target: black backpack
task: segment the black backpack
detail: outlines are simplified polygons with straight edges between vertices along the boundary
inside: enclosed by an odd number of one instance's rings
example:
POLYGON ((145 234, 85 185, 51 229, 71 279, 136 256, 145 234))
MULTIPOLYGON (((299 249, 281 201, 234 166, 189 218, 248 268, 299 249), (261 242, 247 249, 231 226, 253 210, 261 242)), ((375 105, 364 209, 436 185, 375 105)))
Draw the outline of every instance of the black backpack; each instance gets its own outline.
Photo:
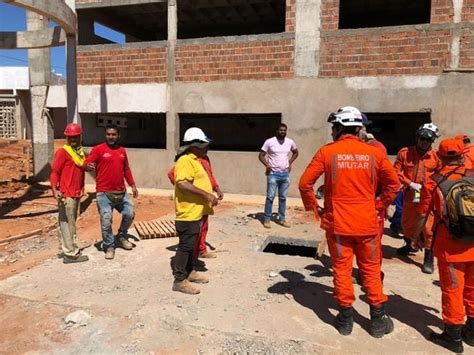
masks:
POLYGON ((455 173, 457 169, 443 176, 437 173, 434 174, 433 179, 437 184, 443 196, 443 209, 441 217, 441 221, 449 230, 455 240, 467 243, 474 243, 474 176, 473 171, 468 170, 464 173, 460 179, 454 180, 448 180, 449 176, 455 173))

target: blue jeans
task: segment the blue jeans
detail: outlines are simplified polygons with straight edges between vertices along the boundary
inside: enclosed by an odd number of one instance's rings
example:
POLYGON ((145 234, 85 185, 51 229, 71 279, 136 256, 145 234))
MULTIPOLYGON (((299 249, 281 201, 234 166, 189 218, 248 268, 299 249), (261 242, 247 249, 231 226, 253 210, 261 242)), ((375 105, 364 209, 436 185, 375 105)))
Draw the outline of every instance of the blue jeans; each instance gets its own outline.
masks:
POLYGON ((113 211, 115 209, 122 214, 122 218, 118 234, 126 235, 134 219, 134 208, 133 203, 128 193, 126 192, 122 201, 117 203, 112 202, 106 195, 104 192, 97 192, 97 205, 100 217, 101 231, 102 232, 103 248, 105 250, 115 245, 115 239, 112 231, 113 211))
POLYGON ((284 221, 286 218, 285 212, 286 210, 286 197, 290 182, 289 176, 289 172, 271 172, 267 177, 267 193, 265 202, 264 217, 265 222, 271 220, 273 201, 275 197, 277 188, 278 186, 278 195, 279 201, 278 216, 280 221, 284 221))

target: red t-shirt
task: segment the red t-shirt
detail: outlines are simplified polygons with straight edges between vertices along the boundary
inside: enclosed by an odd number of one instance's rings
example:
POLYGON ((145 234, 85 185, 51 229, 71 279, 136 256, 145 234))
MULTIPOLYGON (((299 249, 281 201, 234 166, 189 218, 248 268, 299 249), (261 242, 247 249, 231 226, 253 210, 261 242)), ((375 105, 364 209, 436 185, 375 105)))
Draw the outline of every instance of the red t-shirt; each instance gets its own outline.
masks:
POLYGON ((101 144, 93 147, 84 165, 91 163, 95 163, 96 179, 96 192, 125 191, 126 189, 124 182, 124 178, 130 186, 135 185, 135 182, 132 173, 130 169, 126 152, 123 147, 110 148, 105 142, 101 144))
POLYGON ((84 173, 83 169, 75 164, 69 154, 62 148, 56 152, 53 162, 50 178, 51 185, 54 186, 66 197, 76 198, 81 197, 84 186, 84 173))

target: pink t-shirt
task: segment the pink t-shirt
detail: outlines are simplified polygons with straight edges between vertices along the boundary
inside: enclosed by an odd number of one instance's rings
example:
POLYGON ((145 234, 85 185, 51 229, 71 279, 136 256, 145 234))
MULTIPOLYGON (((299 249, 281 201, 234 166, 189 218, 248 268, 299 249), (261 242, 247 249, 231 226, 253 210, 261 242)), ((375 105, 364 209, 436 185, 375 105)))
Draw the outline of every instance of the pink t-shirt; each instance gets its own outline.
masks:
POLYGON ((289 167, 289 161, 288 156, 290 151, 294 151, 298 148, 292 139, 285 137, 283 143, 280 143, 276 137, 273 137, 266 140, 262 146, 261 150, 267 153, 267 161, 273 172, 287 172, 289 167))

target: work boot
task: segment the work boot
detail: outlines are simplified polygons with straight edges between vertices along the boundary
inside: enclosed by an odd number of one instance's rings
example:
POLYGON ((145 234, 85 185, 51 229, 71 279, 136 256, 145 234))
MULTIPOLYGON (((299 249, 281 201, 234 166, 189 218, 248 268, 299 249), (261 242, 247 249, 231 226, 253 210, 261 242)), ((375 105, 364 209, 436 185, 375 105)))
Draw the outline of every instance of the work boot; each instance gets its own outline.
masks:
POLYGON ((422 272, 428 274, 433 274, 434 270, 433 259, 433 254, 432 250, 428 249, 425 249, 424 254, 424 259, 422 268, 422 272))
POLYGON ((115 252, 115 248, 109 247, 106 251, 105 255, 105 259, 110 260, 114 259, 115 252))
POLYGON ((353 329, 353 309, 352 307, 348 308, 344 308, 340 307, 339 314, 336 316, 335 321, 335 327, 341 335, 348 336, 346 335, 352 334, 351 333, 353 329))
POLYGON ((203 284, 208 283, 209 281, 208 277, 204 275, 193 270, 189 275, 187 279, 190 282, 198 283, 203 284))
POLYGON ((71 256, 63 255, 63 263, 66 264, 73 263, 77 263, 84 262, 89 260, 88 256, 80 254, 77 256, 71 256))
POLYGON ((118 235, 115 241, 115 245, 118 247, 120 247, 126 250, 132 250, 133 248, 133 244, 126 239, 123 235, 118 235))
POLYGON ((199 258, 205 258, 203 259, 210 258, 216 258, 217 256, 217 254, 212 252, 207 252, 199 254, 199 258))
POLYGON ((200 292, 199 288, 198 288, 185 279, 186 280, 180 281, 175 281, 173 284, 172 290, 175 291, 181 292, 187 294, 199 294, 200 292))
POLYGON ((429 338, 432 342, 449 350, 455 353, 463 353, 464 349, 462 339, 462 333, 463 325, 449 325, 445 324, 445 330, 440 334, 432 332, 429 336, 429 338))
POLYGON ((380 338, 387 334, 391 333, 394 328, 393 322, 390 317, 386 314, 384 305, 377 307, 370 305, 370 314, 371 320, 370 325, 370 329, 369 333, 376 338, 380 338))
POLYGON ((474 318, 468 317, 467 320, 466 324, 463 326, 462 331, 462 338, 466 344, 470 346, 474 346, 474 318))
POLYGON ((289 228, 291 227, 290 223, 286 220, 281 220, 279 224, 284 227, 289 228))
POLYGON ((263 223, 264 228, 269 229, 271 228, 271 225, 269 220, 265 220, 263 223))
POLYGON ((405 242, 405 245, 402 247, 397 249, 397 254, 401 256, 406 256, 417 251, 416 249, 412 248, 411 244, 411 240, 404 238, 405 242))

